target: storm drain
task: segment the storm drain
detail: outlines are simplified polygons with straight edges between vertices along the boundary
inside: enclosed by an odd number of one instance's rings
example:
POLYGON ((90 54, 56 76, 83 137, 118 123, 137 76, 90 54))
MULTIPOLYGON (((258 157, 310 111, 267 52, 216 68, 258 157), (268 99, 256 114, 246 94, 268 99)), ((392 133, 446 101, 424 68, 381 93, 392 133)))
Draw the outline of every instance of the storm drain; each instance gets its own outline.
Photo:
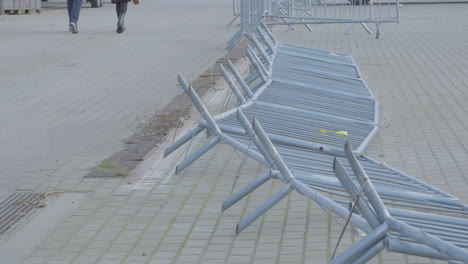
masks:
POLYGON ((32 193, 16 192, 0 202, 0 235, 4 234, 23 218, 37 208, 44 196, 40 193, 32 193))

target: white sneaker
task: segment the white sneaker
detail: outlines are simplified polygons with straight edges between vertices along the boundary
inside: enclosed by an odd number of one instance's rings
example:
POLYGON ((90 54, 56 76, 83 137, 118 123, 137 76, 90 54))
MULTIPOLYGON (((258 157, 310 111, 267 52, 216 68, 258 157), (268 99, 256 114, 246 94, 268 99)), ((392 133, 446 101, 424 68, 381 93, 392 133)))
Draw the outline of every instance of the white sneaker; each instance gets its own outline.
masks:
POLYGON ((73 33, 74 34, 78 34, 79 31, 78 30, 76 23, 72 22, 70 22, 69 27, 69 31, 73 33))

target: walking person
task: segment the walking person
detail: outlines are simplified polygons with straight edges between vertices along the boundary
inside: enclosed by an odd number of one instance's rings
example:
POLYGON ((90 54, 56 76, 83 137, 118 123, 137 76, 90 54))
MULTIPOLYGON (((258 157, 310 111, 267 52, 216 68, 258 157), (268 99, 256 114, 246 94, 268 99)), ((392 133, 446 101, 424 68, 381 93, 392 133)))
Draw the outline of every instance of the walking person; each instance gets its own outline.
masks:
POLYGON ((78 21, 81 8, 83 0, 67 0, 67 4, 69 19, 69 31, 73 33, 74 34, 78 34, 78 21))
POLYGON ((117 28, 116 32, 119 33, 123 33, 125 30, 124 21, 127 10, 128 2, 130 2, 130 0, 111 0, 111 2, 116 4, 116 11, 118 20, 117 24, 117 28))

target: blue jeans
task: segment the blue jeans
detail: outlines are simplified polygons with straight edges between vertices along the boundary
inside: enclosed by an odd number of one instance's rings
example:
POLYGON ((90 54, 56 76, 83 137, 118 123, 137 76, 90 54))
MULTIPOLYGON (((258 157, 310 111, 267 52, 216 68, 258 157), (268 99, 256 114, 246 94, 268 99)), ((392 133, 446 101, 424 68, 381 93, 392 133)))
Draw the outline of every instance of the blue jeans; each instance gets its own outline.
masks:
POLYGON ((77 23, 78 21, 81 8, 83 0, 67 0, 67 5, 69 18, 69 22, 72 23, 77 23))

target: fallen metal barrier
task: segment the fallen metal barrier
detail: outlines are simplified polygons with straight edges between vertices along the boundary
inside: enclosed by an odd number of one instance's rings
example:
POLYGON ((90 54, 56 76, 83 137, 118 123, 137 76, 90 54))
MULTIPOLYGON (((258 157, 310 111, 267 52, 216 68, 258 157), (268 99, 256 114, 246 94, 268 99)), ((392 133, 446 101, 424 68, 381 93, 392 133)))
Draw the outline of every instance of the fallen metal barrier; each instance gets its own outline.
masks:
MULTIPOLYGON (((270 179, 277 179, 285 183, 285 187, 272 196, 260 206, 240 221, 236 229, 237 234, 242 231, 276 204, 288 194, 294 190, 313 200, 323 208, 350 222, 356 227, 367 233, 365 237, 330 262, 334 264, 365 263, 385 248, 390 251, 444 260, 467 262, 468 258, 468 219, 431 214, 386 207, 381 198, 381 193, 373 184, 364 167, 352 151, 349 143, 345 143, 345 157, 335 157, 333 161, 333 171, 350 197, 356 204, 350 212, 345 205, 329 198, 320 193, 321 189, 309 186, 308 180, 317 177, 311 173, 307 175, 296 174, 296 167, 287 164, 276 148, 271 142, 258 121, 254 120, 249 130, 255 140, 254 142, 264 151, 265 158, 272 161, 272 168, 268 173, 264 174, 226 200, 223 204, 223 211, 225 210, 270 179), (348 173, 349 168, 354 173, 352 178, 348 173), (359 214, 354 211, 357 206, 359 214), (294 174, 289 168, 294 168, 294 174)), ((406 192, 400 191, 400 195, 404 196, 406 192)))
POLYGON ((285 183, 285 187, 272 196, 259 207, 240 221, 235 231, 239 233, 294 190, 314 201, 323 208, 350 222, 355 226, 367 233, 365 237, 330 262, 334 264, 363 263, 367 262, 385 248, 390 251, 444 260, 466 262, 468 258, 468 219, 430 214, 393 208, 387 208, 382 201, 379 191, 374 187, 371 179, 367 174, 351 149, 350 144, 345 144, 345 155, 347 163, 354 173, 354 178, 348 174, 349 169, 342 164, 343 160, 335 157, 333 163, 333 171, 350 197, 356 204, 350 212, 345 206, 321 194, 320 190, 305 183, 310 178, 317 177, 312 174, 305 176, 297 175, 295 166, 293 173, 268 137, 258 121, 254 120, 251 129, 258 145, 265 150, 265 154, 273 163, 275 168, 258 178, 225 201, 223 205, 224 210, 247 195, 269 179, 277 179, 285 183), (355 206, 359 211, 358 215, 354 210, 355 206))
POLYGON ((251 72, 244 78, 229 60, 226 66, 220 65, 220 71, 238 101, 235 107, 216 116, 210 114, 197 94, 181 74, 178 81, 203 118, 195 128, 166 149, 165 157, 203 131, 213 137, 209 142, 186 157, 176 168, 177 174, 217 144, 222 141, 267 167, 268 171, 223 202, 223 211, 271 179, 278 179, 286 184, 281 190, 239 222, 236 233, 241 232, 288 194, 294 190, 317 202, 320 206, 349 221, 368 235, 330 263, 364 263, 385 248, 392 251, 439 259, 461 261, 466 260, 468 242, 464 235, 468 230, 468 219, 436 215, 386 207, 406 207, 462 214, 468 214, 468 206, 460 202, 453 196, 413 177, 376 161, 362 154, 367 145, 378 129, 378 104, 365 82, 360 78, 361 74, 349 55, 278 42, 262 22, 257 28, 259 36, 247 35, 253 45, 248 47, 247 56, 252 66, 251 72), (349 211, 349 199, 355 203, 360 215, 349 211), (339 198, 331 199, 321 193, 331 194, 339 198), (383 203, 366 202, 382 199, 383 203), (376 184, 369 187, 371 181, 376 184))
POLYGON ((366 256, 366 261, 376 255, 382 248, 381 243, 390 251, 446 260, 460 261, 468 264, 468 219, 430 214, 403 210, 387 208, 382 201, 380 196, 366 172, 351 151, 350 145, 346 144, 345 148, 346 156, 357 180, 357 184, 352 180, 339 160, 335 159, 334 166, 334 172, 346 189, 352 200, 356 201, 358 197, 364 196, 368 199, 359 199, 357 206, 365 219, 372 229, 363 239, 335 259, 330 263, 348 263, 361 261, 362 256, 366 256), (378 246, 380 250, 371 250, 378 246))

